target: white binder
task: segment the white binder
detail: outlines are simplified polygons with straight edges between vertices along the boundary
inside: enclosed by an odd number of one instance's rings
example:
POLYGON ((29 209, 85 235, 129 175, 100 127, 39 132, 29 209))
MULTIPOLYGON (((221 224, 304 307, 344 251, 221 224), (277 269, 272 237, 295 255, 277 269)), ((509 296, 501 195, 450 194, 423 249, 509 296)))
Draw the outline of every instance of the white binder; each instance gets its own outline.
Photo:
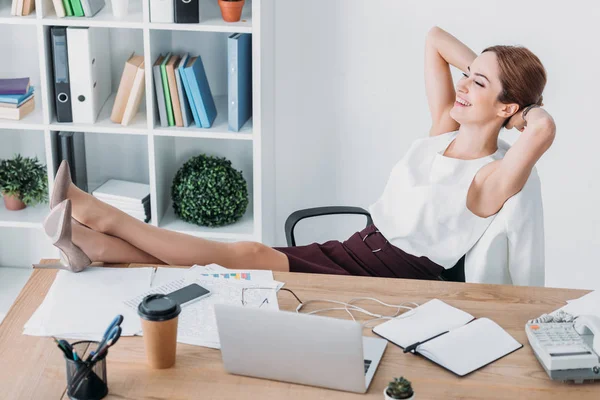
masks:
POLYGON ((150 0, 150 21, 154 23, 174 23, 174 0, 150 0))
POLYGON ((91 124, 95 123, 99 113, 111 93, 111 74, 110 70, 111 62, 109 44, 109 33, 107 28, 69 27, 67 31, 67 45, 70 50, 68 56, 71 91, 73 123, 82 123, 91 124))

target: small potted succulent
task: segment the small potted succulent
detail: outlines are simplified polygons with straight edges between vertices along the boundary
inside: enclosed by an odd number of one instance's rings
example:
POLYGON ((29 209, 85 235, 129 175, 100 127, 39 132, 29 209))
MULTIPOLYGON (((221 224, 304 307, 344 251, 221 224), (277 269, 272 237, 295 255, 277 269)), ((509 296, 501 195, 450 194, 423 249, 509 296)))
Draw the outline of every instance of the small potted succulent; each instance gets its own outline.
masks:
POLYGON ((414 392, 411 386, 411 382, 403 377, 393 379, 384 390, 384 397, 386 400, 399 399, 406 399, 415 400, 414 392))
POLYGON ((47 201, 47 174, 46 166, 41 164, 36 157, 32 158, 16 155, 14 158, 0 161, 0 192, 2 192, 6 209, 11 210, 20 210, 28 206, 47 201))
POLYGON ((243 6, 244 6, 246 0, 218 0, 219 5, 220 7, 223 20, 227 22, 236 22, 240 21, 243 6))

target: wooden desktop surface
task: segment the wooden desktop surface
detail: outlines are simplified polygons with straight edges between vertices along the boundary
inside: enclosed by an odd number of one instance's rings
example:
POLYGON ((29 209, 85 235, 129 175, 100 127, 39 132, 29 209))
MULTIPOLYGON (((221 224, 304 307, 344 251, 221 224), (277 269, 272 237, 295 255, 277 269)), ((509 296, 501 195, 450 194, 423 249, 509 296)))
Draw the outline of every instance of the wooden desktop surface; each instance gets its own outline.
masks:
MULTIPOLYGON (((558 383, 550 380, 532 353, 524 331, 525 321, 563 306, 566 300, 580 297, 589 292, 584 290, 521 287, 429 281, 284 273, 275 272, 275 279, 283 282, 302 299, 332 299, 347 301, 355 297, 370 296, 391 304, 412 301, 419 303, 438 298, 477 317, 488 317, 496 322, 523 344, 523 348, 463 378, 458 377, 422 357, 403 353, 400 348, 390 343, 366 395, 232 375, 224 371, 219 350, 178 343, 176 367, 165 370, 153 370, 147 367, 142 337, 124 337, 109 351, 107 368, 110 399, 325 399, 382 399, 385 386, 394 376, 404 376, 411 381, 418 399, 566 399, 600 399, 600 382, 586 383, 579 385, 558 383)), ((36 269, 22 291, 0 327, 0 397, 8 399, 66 399, 65 360, 51 338, 22 335, 23 326, 43 300, 54 279, 56 271, 36 269)), ((289 292, 281 291, 278 295, 281 310, 294 310, 298 303, 289 292)), ((367 308, 377 313, 389 313, 390 309, 365 302, 367 308)), ((333 311, 329 315, 348 319, 347 313, 333 311)), ((316 304, 307 310, 322 308, 323 304, 316 304)), ((364 335, 374 335, 368 329, 364 335)))

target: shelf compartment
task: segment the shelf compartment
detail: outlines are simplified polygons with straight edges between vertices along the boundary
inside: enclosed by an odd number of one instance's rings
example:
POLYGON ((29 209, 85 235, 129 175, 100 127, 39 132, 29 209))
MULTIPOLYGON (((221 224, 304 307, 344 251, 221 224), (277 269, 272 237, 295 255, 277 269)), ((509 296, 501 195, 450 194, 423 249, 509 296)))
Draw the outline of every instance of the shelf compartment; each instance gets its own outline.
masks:
MULTIPOLYGON (((51 241, 42 229, 20 229, 0 227, 0 266, 5 266, 22 267, 31 269, 32 264, 37 263, 42 259, 56 259, 60 256, 58 249, 52 245, 51 241)), ((47 212, 50 209, 46 208, 47 212)))
MULTIPOLYGON (((145 88, 142 100, 133 121, 127 126, 112 122, 110 117, 124 67, 127 60, 133 53, 140 55, 144 55, 143 32, 138 30, 116 28, 112 29, 93 27, 89 29, 108 29, 109 37, 110 52, 107 56, 110 60, 110 82, 103 83, 110 85, 111 94, 101 109, 95 123, 91 124, 69 123, 60 123, 56 119, 54 92, 54 76, 52 68, 52 60, 50 48, 50 27, 44 27, 45 42, 47 47, 47 73, 49 85, 48 92, 48 97, 50 121, 50 129, 79 132, 117 133, 128 134, 147 134, 148 128, 146 113, 145 88)), ((146 66, 146 73, 151 70, 146 66)), ((74 102, 74 96, 70 96, 74 102)))
POLYGON ((230 34, 209 32, 204 33, 180 31, 150 31, 150 58, 153 64, 159 56, 170 53, 181 56, 187 52, 191 57, 201 56, 217 110, 217 117, 210 128, 197 128, 194 123, 187 127, 178 127, 174 126, 166 127, 161 126, 160 121, 153 76, 150 83, 152 98, 147 105, 147 109, 152 110, 153 132, 157 135, 225 139, 231 139, 252 140, 253 124, 252 117, 247 121, 239 132, 229 131, 228 120, 228 112, 227 95, 228 91, 227 72, 227 39, 230 34))
POLYGON ((34 25, 36 22, 36 9, 30 15, 26 16, 15 16, 11 15, 12 0, 8 0, 0 4, 0 24, 21 25, 29 24, 34 25))
POLYGON ((41 203, 34 206, 29 206, 22 210, 16 211, 12 211, 5 209, 4 200, 0 197, 0 227, 21 228, 30 228, 41 229, 43 221, 50 211, 47 203, 41 203))
POLYGON ((45 15, 42 20, 43 25, 52 26, 80 26, 97 27, 118 28, 139 29, 143 29, 143 11, 142 2, 136 0, 130 1, 129 8, 129 14, 122 19, 118 19, 113 16, 110 1, 107 0, 105 6, 94 16, 90 18, 84 17, 65 17, 61 18, 57 17, 54 7, 51 1, 45 3, 46 10, 45 15))
POLYGON ((157 30, 189 31, 239 33, 252 33, 252 1, 246 1, 242 13, 240 21, 231 23, 227 22, 222 19, 218 2, 214 0, 200 0, 199 4, 200 12, 200 22, 193 24, 163 23, 149 22, 150 29, 157 30))
MULTIPOLYGON (((148 142, 147 137, 126 134, 120 135, 97 133, 84 133, 85 143, 85 156, 87 175, 88 189, 90 193, 110 178, 125 180, 147 184, 149 183, 148 142)), ((58 132, 51 132, 52 153, 56 170, 60 163, 58 159, 58 132)))
POLYGON ((228 126, 227 103, 227 95, 214 96, 217 112, 217 116, 211 128, 198 128, 194 125, 187 127, 174 127, 162 128, 159 124, 154 126, 153 131, 155 135, 190 137, 222 139, 241 140, 252 140, 252 128, 253 130, 252 117, 247 121, 239 132, 229 131, 228 126))
POLYGON ((153 136, 155 161, 154 182, 155 192, 153 201, 156 207, 156 220, 159 227, 196 236, 216 239, 237 240, 252 240, 255 236, 254 221, 252 141, 232 141, 211 139, 153 136), (232 163, 232 167, 241 172, 247 183, 249 203, 243 217, 233 224, 222 227, 205 227, 185 222, 176 216, 172 207, 171 192, 172 183, 176 173, 191 157, 202 154, 228 158, 232 163))

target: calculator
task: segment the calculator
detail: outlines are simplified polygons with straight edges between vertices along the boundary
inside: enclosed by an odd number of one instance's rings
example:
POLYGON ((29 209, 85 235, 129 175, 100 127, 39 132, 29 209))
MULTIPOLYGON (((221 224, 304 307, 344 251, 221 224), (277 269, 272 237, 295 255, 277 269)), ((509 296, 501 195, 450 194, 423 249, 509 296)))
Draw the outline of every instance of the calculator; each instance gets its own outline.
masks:
POLYGON ((573 381, 580 384, 585 380, 591 380, 600 379, 600 361, 598 356, 593 350, 593 335, 580 335, 575 328, 573 322, 535 322, 531 321, 526 324, 525 329, 527 337, 536 357, 551 379, 561 381, 573 381))

